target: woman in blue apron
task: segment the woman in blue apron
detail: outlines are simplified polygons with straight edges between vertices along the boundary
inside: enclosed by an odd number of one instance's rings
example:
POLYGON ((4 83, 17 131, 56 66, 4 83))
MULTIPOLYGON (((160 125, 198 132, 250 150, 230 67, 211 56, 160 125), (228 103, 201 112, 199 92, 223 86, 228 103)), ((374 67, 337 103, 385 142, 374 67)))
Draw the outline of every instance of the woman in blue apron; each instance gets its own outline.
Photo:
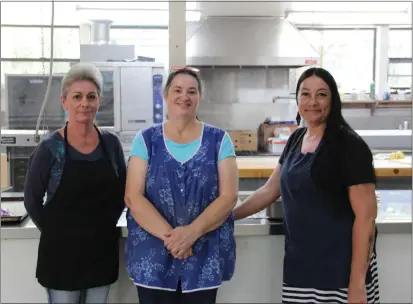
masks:
POLYGON ((265 208, 281 196, 284 210, 285 248, 282 303, 379 303, 379 290, 375 243, 377 236, 375 221, 377 210, 375 191, 375 175, 372 154, 368 146, 345 121, 341 113, 341 102, 335 80, 326 70, 319 68, 312 68, 304 72, 298 81, 296 93, 300 116, 307 122, 308 127, 297 129, 290 137, 277 166, 269 180, 240 206, 234 210, 234 219, 241 219, 265 208))
POLYGON ((118 279, 119 254, 117 222, 124 208, 124 185, 126 177, 125 161, 119 140, 112 134, 99 130, 94 124, 94 119, 98 109, 102 83, 99 71, 93 66, 80 64, 73 67, 64 78, 62 86, 62 103, 68 114, 68 122, 64 128, 55 132, 48 138, 41 142, 30 158, 25 187, 25 205, 29 215, 41 232, 38 255, 36 276, 40 284, 46 288, 49 303, 106 303, 110 285, 118 279), (47 191, 46 203, 43 207, 43 198, 47 191))
POLYGON ((208 304, 215 303, 218 289, 223 281, 230 280, 234 272, 236 255, 234 232, 234 224, 231 212, 237 200, 238 187, 237 168, 234 149, 230 138, 226 132, 197 120, 196 111, 200 99, 201 85, 197 74, 189 69, 182 69, 171 73, 167 81, 164 95, 168 108, 168 119, 165 123, 151 127, 138 133, 133 141, 128 168, 126 192, 126 203, 129 208, 127 215, 128 236, 125 249, 128 273, 138 290, 139 304, 183 304, 187 303, 208 304))

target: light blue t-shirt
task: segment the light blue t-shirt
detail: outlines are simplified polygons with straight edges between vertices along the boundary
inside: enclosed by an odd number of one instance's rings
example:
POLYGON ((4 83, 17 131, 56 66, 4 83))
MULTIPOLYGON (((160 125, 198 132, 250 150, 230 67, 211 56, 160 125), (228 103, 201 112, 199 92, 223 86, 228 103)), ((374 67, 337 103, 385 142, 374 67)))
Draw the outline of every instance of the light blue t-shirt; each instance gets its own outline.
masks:
MULTIPOLYGON (((201 137, 189 143, 183 144, 176 143, 169 139, 165 138, 166 145, 168 149, 170 154, 177 160, 183 162, 191 158, 197 150, 199 146, 201 139, 201 137)), ((142 135, 142 131, 139 131, 136 135, 132 143, 130 156, 137 156, 147 161, 149 158, 145 142, 142 135)), ((220 151, 218 157, 218 161, 228 157, 235 157, 235 152, 233 144, 231 139, 227 132, 225 133, 220 151)))

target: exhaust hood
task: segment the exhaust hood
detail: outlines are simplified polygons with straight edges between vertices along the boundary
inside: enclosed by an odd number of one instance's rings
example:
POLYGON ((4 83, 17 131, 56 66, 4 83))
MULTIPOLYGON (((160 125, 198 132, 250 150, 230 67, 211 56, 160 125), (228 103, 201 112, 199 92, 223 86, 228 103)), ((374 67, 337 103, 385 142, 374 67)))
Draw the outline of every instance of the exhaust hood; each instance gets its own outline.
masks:
POLYGON ((194 34, 187 40, 187 65, 196 66, 258 66, 281 67, 300 67, 310 65, 315 65, 319 63, 320 57, 310 44, 304 38, 298 30, 286 20, 272 17, 208 17, 194 34))

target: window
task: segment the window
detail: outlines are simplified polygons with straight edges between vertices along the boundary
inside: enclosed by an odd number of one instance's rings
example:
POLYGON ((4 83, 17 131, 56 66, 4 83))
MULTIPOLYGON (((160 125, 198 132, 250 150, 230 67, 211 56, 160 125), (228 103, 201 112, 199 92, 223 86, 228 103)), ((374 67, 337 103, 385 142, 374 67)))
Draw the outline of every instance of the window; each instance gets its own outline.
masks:
MULTIPOLYGON (((1 54, 2 58, 32 58, 36 59, 41 58, 49 58, 50 56, 51 28, 47 28, 35 27, 31 28, 25 27, 1 27, 1 54)), ((80 58, 79 39, 79 28, 54 28, 54 58, 80 58)))
POLYGON ((399 59, 395 59, 389 58, 388 73, 388 84, 390 88, 395 88, 410 89, 412 82, 412 58, 399 59))
MULTIPOLYGON (((369 91, 369 86, 373 79, 374 30, 366 29, 361 30, 351 29, 310 29, 312 30, 302 29, 301 33, 320 55, 321 67, 325 68, 333 75, 341 90, 345 93, 350 93, 353 89, 369 91)), ((307 68, 306 66, 302 71, 307 68)))
MULTIPOLYGON (((412 30, 410 29, 401 30, 391 29, 389 32, 389 52, 388 54, 389 58, 412 58, 412 30)), ((410 72, 411 74, 411 69, 410 72)))
MULTIPOLYGON (((51 12, 52 6, 51 1, 38 1, 22 2, 18 1, 14 2, 10 1, 6 2, 2 0, 1 5, 1 24, 20 25, 51 25, 51 12)), ((54 20, 55 25, 79 25, 79 21, 76 12, 76 2, 65 2, 55 1, 54 8, 55 13, 54 20)))
POLYGON ((389 51, 388 80, 388 84, 391 89, 411 89, 412 81, 412 29, 391 29, 389 32, 389 51))

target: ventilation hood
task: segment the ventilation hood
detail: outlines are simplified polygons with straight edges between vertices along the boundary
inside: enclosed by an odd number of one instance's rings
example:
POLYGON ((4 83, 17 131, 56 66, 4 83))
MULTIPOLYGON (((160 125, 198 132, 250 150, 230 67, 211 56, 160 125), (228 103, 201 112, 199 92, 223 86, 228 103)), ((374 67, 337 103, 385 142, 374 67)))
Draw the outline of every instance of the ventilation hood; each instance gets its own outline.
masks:
POLYGON ((208 17, 194 34, 187 40, 187 65, 196 66, 261 66, 284 67, 299 67, 318 64, 320 59, 319 55, 294 26, 284 19, 277 18, 243 17, 208 17))

